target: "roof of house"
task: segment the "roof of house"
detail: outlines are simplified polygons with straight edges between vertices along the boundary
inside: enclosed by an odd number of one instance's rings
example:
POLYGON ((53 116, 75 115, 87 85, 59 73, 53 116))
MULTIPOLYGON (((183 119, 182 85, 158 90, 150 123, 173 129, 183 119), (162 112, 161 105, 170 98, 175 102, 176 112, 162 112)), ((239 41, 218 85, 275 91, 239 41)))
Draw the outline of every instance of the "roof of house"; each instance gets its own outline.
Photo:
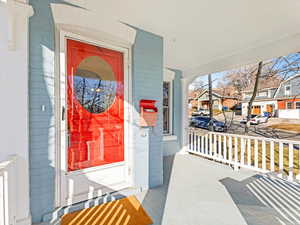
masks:
MULTIPOLYGON (((236 99, 238 98, 236 96, 232 96, 226 95, 231 93, 228 93, 225 89, 221 88, 215 88, 212 90, 212 94, 220 98, 236 99)), ((200 97, 207 92, 208 92, 208 89, 205 90, 201 93, 200 93, 198 97, 200 97)))
MULTIPOLYGON (((277 101, 275 99, 271 98, 256 98, 255 97, 254 102, 264 102, 273 101, 277 101)), ((246 98, 248 99, 244 99, 243 98, 242 103, 249 102, 250 98, 246 98)))
POLYGON ((288 96, 282 97, 277 97, 274 99, 279 100, 289 100, 287 99, 292 100, 299 99, 300 97, 300 95, 296 95, 292 96, 288 96))
POLYGON ((193 90, 195 91, 190 91, 188 95, 189 99, 197 99, 200 95, 201 97, 201 94, 205 91, 201 90, 193 90))
MULTIPOLYGON (((276 89, 280 86, 276 86, 272 87, 264 88, 259 88, 258 91, 261 91, 273 89, 276 89)), ((249 88, 248 88, 241 92, 243 93, 247 93, 247 92, 251 93, 253 91, 253 87, 249 88)))
POLYGON ((300 74, 296 74, 292 76, 288 78, 288 79, 281 82, 280 86, 285 83, 300 76, 300 74))

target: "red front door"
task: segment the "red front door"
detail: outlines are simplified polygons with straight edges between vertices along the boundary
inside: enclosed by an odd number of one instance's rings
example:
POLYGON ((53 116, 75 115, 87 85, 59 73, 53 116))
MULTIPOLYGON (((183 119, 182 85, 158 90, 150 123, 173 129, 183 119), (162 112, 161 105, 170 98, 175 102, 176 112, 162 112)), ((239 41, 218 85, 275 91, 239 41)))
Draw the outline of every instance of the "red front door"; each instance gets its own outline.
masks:
POLYGON ((116 51, 73 40, 67 40, 67 94, 68 136, 68 171, 72 171, 92 167, 124 161, 124 74, 123 53, 116 51))

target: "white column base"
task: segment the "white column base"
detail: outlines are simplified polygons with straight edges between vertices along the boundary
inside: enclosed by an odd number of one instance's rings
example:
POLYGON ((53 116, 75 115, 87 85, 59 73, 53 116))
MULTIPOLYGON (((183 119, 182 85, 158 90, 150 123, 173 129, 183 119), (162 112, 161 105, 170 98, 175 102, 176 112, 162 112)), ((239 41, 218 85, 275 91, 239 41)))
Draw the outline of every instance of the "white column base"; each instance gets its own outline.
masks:
POLYGON ((32 224, 31 217, 32 216, 28 216, 28 217, 16 220, 16 225, 31 225, 32 224))

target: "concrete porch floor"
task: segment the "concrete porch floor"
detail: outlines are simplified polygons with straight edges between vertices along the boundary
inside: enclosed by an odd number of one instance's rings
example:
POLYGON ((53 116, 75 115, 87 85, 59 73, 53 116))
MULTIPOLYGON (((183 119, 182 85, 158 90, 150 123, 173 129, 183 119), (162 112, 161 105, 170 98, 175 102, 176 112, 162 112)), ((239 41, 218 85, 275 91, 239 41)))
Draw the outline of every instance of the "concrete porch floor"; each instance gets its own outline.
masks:
POLYGON ((164 185, 160 187, 143 192, 136 195, 148 213, 152 218, 155 225, 251 225, 300 224, 300 204, 298 203, 300 198, 300 189, 298 185, 289 183, 285 181, 259 175, 247 170, 234 171, 231 167, 192 155, 178 155, 165 157, 164 162, 164 185))

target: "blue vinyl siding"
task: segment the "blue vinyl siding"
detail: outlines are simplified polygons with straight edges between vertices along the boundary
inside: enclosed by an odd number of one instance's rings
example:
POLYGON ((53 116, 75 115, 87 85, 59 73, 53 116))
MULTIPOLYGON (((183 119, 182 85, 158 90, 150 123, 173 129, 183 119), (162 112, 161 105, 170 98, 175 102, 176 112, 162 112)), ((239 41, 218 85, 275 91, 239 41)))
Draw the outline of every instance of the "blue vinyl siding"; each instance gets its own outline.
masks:
POLYGON ((300 77, 299 75, 295 75, 294 77, 289 80, 282 83, 275 97, 278 98, 282 98, 293 96, 299 96, 300 94, 300 77), (290 94, 289 96, 286 95, 285 92, 285 88, 286 86, 290 86, 291 89, 290 94))
POLYGON ((33 222, 41 222, 43 214, 53 210, 54 205, 55 177, 55 167, 54 163, 55 155, 55 131, 54 88, 54 26, 50 8, 50 1, 46 0, 41 1, 35 0, 30 0, 30 4, 33 6, 35 14, 30 18, 29 29, 29 92, 30 112, 29 116, 30 126, 30 198, 32 218, 33 222), (46 111, 41 111, 43 105, 46 111))
MULTIPOLYGON (((134 121, 139 121, 139 101, 142 99, 152 99, 157 101, 156 105, 159 113, 157 126, 150 130, 150 151, 149 155, 150 165, 149 171, 150 175, 149 180, 150 187, 154 187, 163 184, 163 157, 162 134, 162 98, 163 76, 163 39, 156 35, 137 29, 137 33, 135 43, 132 50, 133 58, 133 92, 134 106, 136 110, 134 121)), ((138 150, 146 146, 139 145, 134 140, 134 149, 138 150)), ((135 126, 135 134, 140 136, 139 127, 135 126)), ((137 136, 133 139, 136 140, 137 136)))

